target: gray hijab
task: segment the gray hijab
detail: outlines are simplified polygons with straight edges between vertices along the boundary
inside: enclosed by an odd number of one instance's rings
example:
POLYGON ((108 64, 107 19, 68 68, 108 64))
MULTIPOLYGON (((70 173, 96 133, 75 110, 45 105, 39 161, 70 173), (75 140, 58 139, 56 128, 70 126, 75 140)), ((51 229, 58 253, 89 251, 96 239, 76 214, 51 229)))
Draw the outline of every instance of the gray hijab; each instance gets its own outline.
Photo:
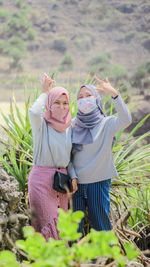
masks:
POLYGON ((92 112, 85 114, 78 110, 72 129, 73 129, 72 134, 72 140, 73 146, 72 153, 79 151, 82 149, 82 145, 85 144, 89 144, 94 142, 91 131, 98 123, 100 125, 103 119, 106 115, 104 114, 102 105, 102 101, 97 91, 96 92, 96 87, 90 84, 84 84, 79 90, 77 96, 78 98, 79 93, 81 88, 84 87, 88 88, 92 93, 96 99, 97 108, 92 111, 92 112))

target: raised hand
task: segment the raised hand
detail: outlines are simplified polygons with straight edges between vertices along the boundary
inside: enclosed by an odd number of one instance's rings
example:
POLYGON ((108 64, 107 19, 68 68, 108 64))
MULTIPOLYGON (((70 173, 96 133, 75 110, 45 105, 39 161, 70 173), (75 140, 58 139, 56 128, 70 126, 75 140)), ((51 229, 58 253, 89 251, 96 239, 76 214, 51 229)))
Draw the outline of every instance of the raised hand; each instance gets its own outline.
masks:
POLYGON ((54 81, 54 80, 46 74, 45 74, 43 79, 42 82, 42 89, 43 93, 47 93, 48 95, 50 87, 53 83, 54 81))
POLYGON ((117 96, 118 94, 117 90, 113 88, 109 81, 107 77, 106 77, 105 81, 100 80, 95 74, 94 79, 99 83, 99 87, 97 89, 98 92, 102 91, 107 93, 111 95, 113 97, 117 96))

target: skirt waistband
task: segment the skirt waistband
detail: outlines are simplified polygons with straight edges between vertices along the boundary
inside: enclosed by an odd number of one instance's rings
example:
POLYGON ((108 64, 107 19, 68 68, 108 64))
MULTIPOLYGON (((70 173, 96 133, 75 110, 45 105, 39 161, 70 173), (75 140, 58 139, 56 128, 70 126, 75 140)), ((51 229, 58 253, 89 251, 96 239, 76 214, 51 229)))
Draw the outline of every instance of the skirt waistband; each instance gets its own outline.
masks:
POLYGON ((33 165, 34 166, 31 168, 35 169, 39 169, 43 170, 41 169, 48 170, 66 170, 66 168, 64 167, 55 167, 43 166, 37 165, 33 165))

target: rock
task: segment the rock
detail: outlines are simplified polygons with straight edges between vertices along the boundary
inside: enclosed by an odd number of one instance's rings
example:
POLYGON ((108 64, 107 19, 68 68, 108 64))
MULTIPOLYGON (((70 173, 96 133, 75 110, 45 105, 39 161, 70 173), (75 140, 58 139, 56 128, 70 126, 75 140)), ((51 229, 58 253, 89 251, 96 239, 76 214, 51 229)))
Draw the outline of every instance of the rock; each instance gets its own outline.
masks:
POLYGON ((51 48, 61 53, 64 53, 67 49, 66 42, 63 40, 55 40, 51 48))
POLYGON ((4 212, 5 214, 7 209, 8 203, 2 200, 1 199, 0 206, 0 216, 3 216, 4 212))
POLYGON ((116 9, 123 13, 128 14, 133 13, 134 12, 134 8, 137 6, 133 4, 124 4, 119 6, 116 8, 116 9))
POLYGON ((34 44, 30 44, 27 46, 28 50, 32 51, 33 52, 39 50, 40 46, 38 43, 32 43, 34 44))
POLYGON ((3 169, 0 169, 0 199, 2 199, 7 202, 8 202, 11 209, 16 209, 18 205, 18 203, 21 199, 23 195, 23 193, 21 192, 19 192, 18 185, 18 183, 16 179, 15 178, 8 175, 7 174, 3 169))
POLYGON ((145 49, 149 51, 147 52, 150 52, 150 39, 147 40, 142 43, 144 44, 142 44, 145 49))
POLYGON ((0 247, 2 250, 5 249, 14 249, 13 245, 17 239, 21 239, 23 238, 22 231, 22 227, 28 225, 29 225, 29 217, 22 213, 22 210, 25 210, 25 207, 23 207, 23 193, 19 191, 18 183, 16 179, 13 177, 8 175, 4 170, 0 168, 0 247))
POLYGON ((58 10, 59 8, 60 7, 56 4, 53 4, 52 9, 54 10, 58 10))
POLYGON ((143 9, 143 13, 146 14, 150 13, 150 5, 149 4, 145 4, 142 9, 143 9))
MULTIPOLYGON (((144 97, 143 99, 135 108, 135 110, 133 110, 132 115, 132 124, 126 129, 129 131, 131 131, 144 117, 150 113, 150 108, 149 101, 145 100, 144 101, 144 97)), ((148 118, 140 128, 136 131, 134 135, 136 137, 137 135, 137 137, 144 134, 145 133, 149 131, 150 131, 150 117, 148 117, 148 118)), ((147 140, 150 141, 150 137, 148 137, 147 140)))

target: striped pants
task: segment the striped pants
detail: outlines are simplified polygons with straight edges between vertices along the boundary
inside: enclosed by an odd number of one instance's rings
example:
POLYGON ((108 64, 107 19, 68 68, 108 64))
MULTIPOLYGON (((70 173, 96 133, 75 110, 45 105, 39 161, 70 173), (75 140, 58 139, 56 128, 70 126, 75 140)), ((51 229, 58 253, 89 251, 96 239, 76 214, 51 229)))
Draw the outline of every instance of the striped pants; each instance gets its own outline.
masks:
MULTIPOLYGON (((88 216, 90 223, 91 227, 98 231, 103 230, 111 230, 112 228, 111 223, 109 218, 110 204, 110 199, 109 194, 111 183, 111 179, 109 179, 104 181, 88 184, 78 184, 78 190, 73 196, 73 211, 81 210, 85 213, 86 212, 86 208, 88 208, 88 216)), ((84 219, 85 218, 83 218, 79 226, 79 232, 83 233, 84 219)))

